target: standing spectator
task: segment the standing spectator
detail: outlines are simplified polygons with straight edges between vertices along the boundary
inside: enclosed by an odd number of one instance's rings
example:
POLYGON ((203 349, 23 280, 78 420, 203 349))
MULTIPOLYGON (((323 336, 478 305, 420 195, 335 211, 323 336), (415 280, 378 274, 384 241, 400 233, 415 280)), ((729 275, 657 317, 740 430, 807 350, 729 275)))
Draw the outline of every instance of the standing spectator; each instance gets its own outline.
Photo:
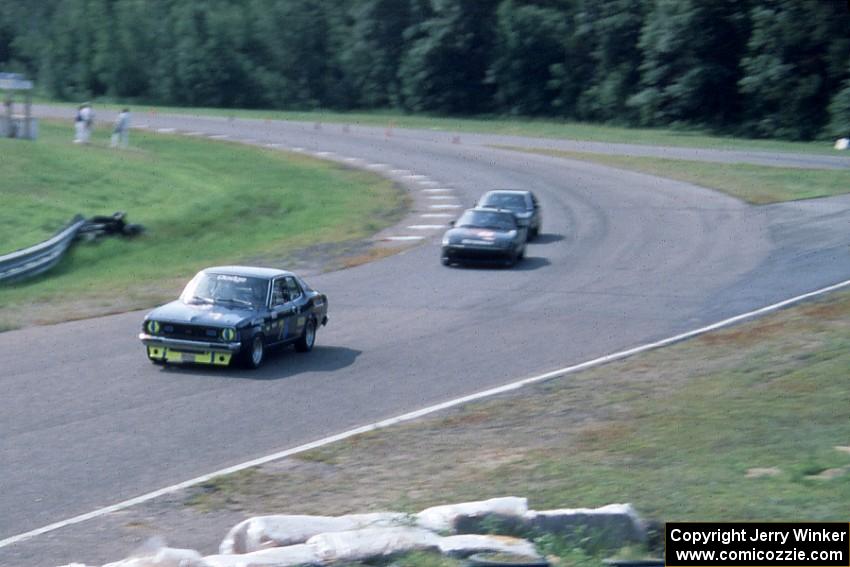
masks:
POLYGON ((85 103, 82 107, 80 112, 83 124, 82 133, 83 131, 82 143, 88 144, 90 142, 91 134, 93 128, 94 116, 90 103, 85 103))
POLYGON ((84 136, 85 124, 83 114, 83 110, 85 105, 79 105, 75 118, 74 125, 75 130, 74 137, 74 143, 84 143, 84 136))
POLYGON ((115 147, 119 146, 123 148, 128 148, 129 126, 129 122, 130 118, 129 109, 125 108, 118 114, 114 127, 113 133, 111 137, 111 147, 115 147))

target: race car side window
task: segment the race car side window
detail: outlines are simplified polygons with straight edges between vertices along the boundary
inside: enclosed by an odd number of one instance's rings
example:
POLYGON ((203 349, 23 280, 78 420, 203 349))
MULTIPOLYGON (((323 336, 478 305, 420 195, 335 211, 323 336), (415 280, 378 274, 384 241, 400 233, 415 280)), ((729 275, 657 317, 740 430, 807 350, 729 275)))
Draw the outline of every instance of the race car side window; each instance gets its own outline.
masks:
POLYGON ((272 294, 272 307, 282 305, 289 301, 289 294, 286 283, 285 278, 280 278, 275 280, 274 279, 272 294))
POLYGON ((291 277, 286 277, 286 283, 287 289, 289 296, 289 300, 292 301, 297 299, 301 296, 302 292, 300 287, 295 278, 291 277))

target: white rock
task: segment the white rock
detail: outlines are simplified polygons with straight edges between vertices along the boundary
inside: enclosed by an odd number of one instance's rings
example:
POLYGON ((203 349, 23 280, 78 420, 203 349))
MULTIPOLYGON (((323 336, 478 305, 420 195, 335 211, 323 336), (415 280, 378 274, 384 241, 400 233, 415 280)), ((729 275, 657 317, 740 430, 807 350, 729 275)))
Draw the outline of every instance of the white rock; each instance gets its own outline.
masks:
POLYGON ((512 537, 492 535, 476 535, 472 534, 450 536, 441 538, 439 542, 440 553, 460 557, 465 557, 475 553, 488 551, 506 553, 534 557, 539 555, 533 544, 526 540, 512 537))
POLYGON ((116 562, 107 564, 102 567, 208 567, 199 553, 193 550, 172 548, 165 547, 158 550, 154 553, 150 555, 132 557, 116 562))
POLYGON ((392 527, 388 528, 369 528, 358 530, 320 534, 309 539, 307 545, 314 546, 319 557, 325 563, 340 561, 357 561, 370 558, 381 557, 417 550, 434 549, 438 548, 440 537, 432 532, 420 528, 404 527, 392 527))
POLYGON ((452 531, 458 518, 482 516, 493 514, 504 516, 521 517, 528 512, 527 499, 518 497, 504 497, 480 501, 438 506, 425 509, 416 515, 417 523, 420 527, 439 532, 452 531))
POLYGON ((235 554, 246 553, 274 547, 281 547, 303 543, 313 536, 321 533, 354 530, 368 527, 402 525, 410 522, 409 516, 399 513, 371 513, 340 516, 278 515, 254 517, 239 523, 230 530, 219 547, 219 554, 235 554))
POLYGON ((314 546, 305 544, 299 544, 291 546, 266 549, 245 554, 235 555, 229 554, 208 556, 204 558, 209 567, 290 567, 298 565, 312 565, 319 564, 320 560, 314 546))
POLYGON ((834 148, 837 150, 847 150, 850 145, 850 139, 846 138, 841 138, 837 140, 836 140, 834 148))

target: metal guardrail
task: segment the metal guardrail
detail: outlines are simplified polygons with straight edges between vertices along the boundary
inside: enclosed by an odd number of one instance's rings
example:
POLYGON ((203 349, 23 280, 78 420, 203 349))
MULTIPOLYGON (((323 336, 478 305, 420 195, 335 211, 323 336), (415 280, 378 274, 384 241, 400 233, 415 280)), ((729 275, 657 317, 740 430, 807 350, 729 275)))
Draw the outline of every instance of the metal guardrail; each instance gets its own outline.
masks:
POLYGON ((67 249, 76 237, 78 232, 88 221, 81 215, 76 215, 68 226, 49 239, 39 244, 1 256, 0 257, 0 283, 27 278, 41 273, 49 269, 59 262, 67 249))

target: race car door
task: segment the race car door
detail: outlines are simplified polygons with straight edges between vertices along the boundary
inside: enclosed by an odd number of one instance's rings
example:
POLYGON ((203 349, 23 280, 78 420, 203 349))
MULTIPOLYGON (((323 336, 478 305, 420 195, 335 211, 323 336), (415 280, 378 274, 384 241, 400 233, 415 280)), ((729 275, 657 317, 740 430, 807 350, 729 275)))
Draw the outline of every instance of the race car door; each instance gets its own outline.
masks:
POLYGON ((298 316, 296 304, 292 299, 286 278, 280 277, 273 280, 270 319, 266 331, 268 342, 273 343, 282 342, 297 337, 296 321, 298 316))
POLYGON ((289 299, 292 305, 295 316, 293 324, 290 328, 290 339, 300 337, 306 324, 307 317, 309 316, 307 303, 305 295, 301 287, 294 276, 286 276, 285 278, 289 299))

